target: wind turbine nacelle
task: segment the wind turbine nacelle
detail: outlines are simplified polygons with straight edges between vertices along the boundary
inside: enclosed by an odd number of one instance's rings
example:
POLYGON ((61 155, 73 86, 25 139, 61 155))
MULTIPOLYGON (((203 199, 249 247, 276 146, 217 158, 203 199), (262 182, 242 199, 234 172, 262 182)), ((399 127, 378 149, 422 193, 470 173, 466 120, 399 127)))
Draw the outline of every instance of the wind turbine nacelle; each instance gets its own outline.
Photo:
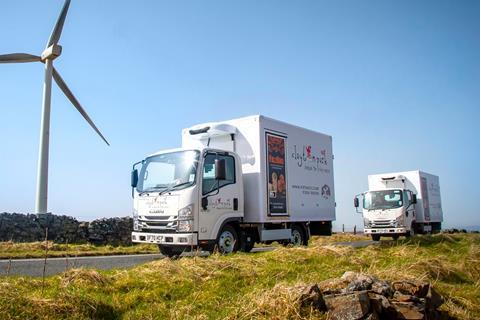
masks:
POLYGON ((59 45, 53 44, 42 52, 41 57, 42 61, 44 61, 48 59, 51 59, 52 60, 60 56, 62 51, 62 47, 59 45))

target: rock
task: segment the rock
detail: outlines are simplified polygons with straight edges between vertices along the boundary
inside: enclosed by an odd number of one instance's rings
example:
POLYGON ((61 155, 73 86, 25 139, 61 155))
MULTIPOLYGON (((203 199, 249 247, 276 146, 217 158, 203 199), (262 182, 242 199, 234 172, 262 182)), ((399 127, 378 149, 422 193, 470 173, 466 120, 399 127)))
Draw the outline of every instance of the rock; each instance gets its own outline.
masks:
POLYGON ((441 306, 442 305, 444 301, 443 297, 439 294, 430 286, 428 292, 426 296, 426 308, 429 310, 434 310, 441 306))
POLYGON ((413 303, 414 302, 397 302, 391 301, 391 305, 395 311, 397 319, 417 320, 424 319, 425 319, 424 309, 421 305, 413 303))
POLYGON ((392 288, 397 291, 401 292, 401 293, 415 296, 419 298, 425 298, 429 290, 429 284, 428 282, 418 281, 397 281, 392 283, 392 288))
POLYGON ((369 313, 370 309, 370 301, 368 295, 366 291, 361 291, 345 294, 324 296, 325 303, 330 315, 331 319, 344 320, 353 320, 362 319, 369 313))
POLYGON ((133 219, 130 217, 125 217, 121 218, 115 217, 117 218, 108 218, 98 219, 91 222, 88 226, 89 241, 96 244, 110 244, 115 245, 124 244, 131 244, 131 233, 133 229, 133 219))
POLYGON ((367 320, 381 320, 381 317, 374 311, 368 315, 363 319, 367 320))
POLYGON ((48 229, 48 240, 58 243, 82 243, 90 240, 93 242, 101 244, 131 244, 131 234, 133 227, 133 219, 129 217, 119 218, 99 219, 91 223, 85 222, 79 222, 75 218, 64 215, 55 215, 51 213, 41 214, 36 215, 32 214, 4 213, 0 213, 0 241, 29 242, 44 241, 47 227, 48 229))
POLYGON ((340 292, 345 293, 357 291, 363 291, 371 289, 373 283, 378 280, 372 276, 360 273, 356 273, 351 271, 347 271, 342 275, 341 279, 349 284, 340 292))
POLYGON ((349 282, 344 280, 340 278, 333 278, 335 279, 330 279, 320 282, 318 285, 321 291, 324 295, 334 294, 338 294, 342 293, 342 290, 345 289, 349 282))
POLYGON ((393 300, 395 300, 401 302, 419 302, 419 298, 416 297, 411 295, 401 293, 400 291, 395 291, 395 292, 393 295, 393 300))
POLYGON ((347 271, 339 278, 342 280, 348 283, 353 281, 354 280, 358 277, 359 273, 351 271, 347 271))
POLYGON ((389 283, 385 281, 381 280, 378 280, 374 282, 371 287, 371 291, 372 291, 378 294, 382 295, 386 297, 391 297, 393 294, 393 290, 389 283))
POLYGON ((308 285, 303 288, 299 296, 299 300, 301 307, 312 307, 318 310, 322 311, 326 311, 326 307, 322 292, 316 283, 312 285, 308 285))
POLYGON ((369 292, 368 295, 370 302, 372 310, 378 314, 379 315, 381 315, 387 312, 391 307, 389 300, 384 296, 373 292, 369 292))

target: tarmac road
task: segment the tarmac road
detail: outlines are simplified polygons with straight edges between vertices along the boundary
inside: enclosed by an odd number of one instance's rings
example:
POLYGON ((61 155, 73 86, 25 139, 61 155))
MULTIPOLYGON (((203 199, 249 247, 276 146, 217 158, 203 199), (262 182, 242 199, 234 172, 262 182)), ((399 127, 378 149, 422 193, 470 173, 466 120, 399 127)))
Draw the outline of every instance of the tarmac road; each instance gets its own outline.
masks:
MULTIPOLYGON (((86 268, 94 268, 107 270, 110 269, 121 269, 133 267, 133 266, 164 258, 162 254, 141 254, 137 255, 126 255, 104 256, 80 257, 58 258, 48 258, 45 269, 46 276, 57 274, 66 271, 67 269, 83 267, 86 268)), ((0 260, 0 275, 34 276, 37 277, 42 276, 45 259, 40 259, 22 259, 0 260)), ((332 245, 349 246, 356 248, 364 247, 370 245, 379 243, 368 240, 364 241, 342 242, 333 243, 332 245)), ((274 247, 259 247, 253 249, 252 252, 262 252, 274 250, 274 247)), ((187 253, 186 256, 191 255, 187 253)))

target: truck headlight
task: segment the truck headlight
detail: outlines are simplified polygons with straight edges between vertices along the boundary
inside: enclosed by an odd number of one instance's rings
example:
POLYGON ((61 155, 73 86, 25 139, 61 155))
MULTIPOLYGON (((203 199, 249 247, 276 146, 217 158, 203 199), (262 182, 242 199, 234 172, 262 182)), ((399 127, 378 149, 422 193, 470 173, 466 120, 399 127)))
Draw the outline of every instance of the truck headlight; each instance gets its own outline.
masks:
POLYGON ((178 221, 177 230, 179 232, 189 232, 193 231, 193 220, 180 220, 182 221, 178 221))
POLYGON ((138 218, 138 211, 135 209, 133 209, 133 227, 134 231, 140 231, 140 228, 138 218))
POLYGON ((402 217, 400 217, 396 219, 396 227, 404 227, 405 225, 404 218, 402 217))
POLYGON ((369 219, 364 218, 363 221, 364 219, 364 226, 367 227, 371 227, 371 223, 369 219))
POLYGON ((193 205, 189 205, 189 206, 183 208, 178 211, 178 220, 189 220, 193 219, 193 205))
POLYGON ((134 219, 133 223, 133 227, 134 231, 140 231, 139 223, 137 219, 134 219))

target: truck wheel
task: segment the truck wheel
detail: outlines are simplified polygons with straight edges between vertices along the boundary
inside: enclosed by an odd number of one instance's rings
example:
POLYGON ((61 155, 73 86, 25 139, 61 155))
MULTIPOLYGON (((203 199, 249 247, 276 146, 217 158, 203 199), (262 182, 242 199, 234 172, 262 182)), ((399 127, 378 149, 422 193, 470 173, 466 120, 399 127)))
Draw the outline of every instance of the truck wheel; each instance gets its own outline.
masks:
POLYGON ((308 244, 308 240, 302 227, 296 224, 295 224, 291 226, 291 229, 292 235, 290 243, 294 246, 302 246, 300 245, 307 246, 308 244))
POLYGON ((406 236, 407 237, 411 237, 415 235, 416 233, 416 224, 414 223, 413 222, 409 231, 407 231, 406 236))
POLYGON ((250 233, 242 231, 241 233, 239 250, 243 252, 250 252, 253 248, 255 243, 254 236, 250 233))
POLYGON ((372 234, 371 237, 373 241, 380 241, 380 235, 376 234, 372 234))
POLYGON ((254 245, 254 242, 244 242, 240 247, 240 251, 245 252, 249 252, 253 249, 254 245))
POLYGON ((224 226, 220 232, 217 240, 217 244, 216 244, 218 249, 221 254, 225 254, 232 253, 237 251, 239 247, 239 240, 238 235, 236 231, 232 226, 228 224, 224 226))
POLYGON ((180 249, 182 248, 177 248, 173 247, 158 245, 161 254, 165 256, 170 258, 174 258, 180 256, 182 253, 184 251, 180 249))

